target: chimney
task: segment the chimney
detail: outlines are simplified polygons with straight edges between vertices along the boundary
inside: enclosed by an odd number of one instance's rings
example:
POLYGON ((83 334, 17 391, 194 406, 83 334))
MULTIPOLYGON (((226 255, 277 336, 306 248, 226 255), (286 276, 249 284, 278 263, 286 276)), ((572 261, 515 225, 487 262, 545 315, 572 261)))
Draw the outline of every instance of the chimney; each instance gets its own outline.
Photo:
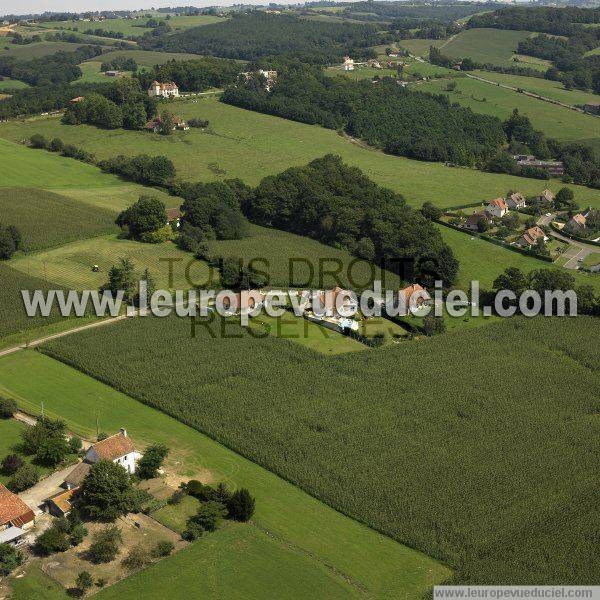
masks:
POLYGON ((124 436, 125 437, 127 437, 127 432, 125 428, 120 428, 120 434, 124 436))

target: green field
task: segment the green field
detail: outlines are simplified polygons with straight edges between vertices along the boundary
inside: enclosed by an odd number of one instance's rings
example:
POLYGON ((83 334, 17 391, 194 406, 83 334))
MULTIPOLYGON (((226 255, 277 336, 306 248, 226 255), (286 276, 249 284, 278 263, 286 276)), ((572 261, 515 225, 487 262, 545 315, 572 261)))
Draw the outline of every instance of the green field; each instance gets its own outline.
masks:
POLYGON ((15 225, 23 237, 23 248, 28 251, 52 247, 72 241, 117 231, 114 212, 106 209, 90 206, 53 192, 31 188, 0 188, 0 223, 15 225))
POLYGON ((201 591, 201 598, 208 600, 223 599, 225 589, 227 598, 233 600, 276 598, 302 599, 311 598, 343 599, 364 597, 362 590, 343 580, 325 565, 315 561, 298 549, 288 547, 251 525, 230 524, 214 533, 207 534, 200 540, 172 556, 98 593, 95 597, 99 600, 118 600, 140 598, 155 599, 193 597, 193 590, 201 591))
MULTIPOLYGON (((422 162, 386 155, 351 142, 331 130, 290 121, 225 105, 214 99, 203 98, 197 102, 182 101, 169 105, 174 112, 186 118, 197 117, 209 119, 211 126, 205 131, 193 129, 168 136, 121 130, 104 130, 89 126, 65 126, 56 118, 44 118, 0 124, 0 137, 18 141, 37 132, 50 138, 56 136, 94 152, 100 158, 123 154, 165 154, 173 160, 181 177, 193 181, 202 180, 207 181, 239 177, 253 186, 267 175, 276 174, 291 166, 297 166, 328 153, 338 154, 349 164, 359 167, 376 182, 402 193, 410 204, 418 206, 428 199, 444 207, 462 205, 495 197, 511 189, 530 195, 538 193, 546 186, 555 191, 561 187, 560 181, 547 182, 498 174, 483 173, 477 170, 447 167, 441 164, 422 162)), ((19 155, 13 153, 8 158, 9 164, 14 163, 14 174, 7 185, 18 185, 23 179, 18 170, 25 152, 34 152, 21 147, 19 155)), ((577 198, 587 198, 589 203, 600 206, 600 191, 573 186, 577 198)), ((36 181, 29 184, 42 186, 39 169, 29 174, 36 181)), ((40 152, 50 164, 64 159, 40 152)), ((56 170, 46 177, 51 181, 64 173, 56 170)), ((82 169, 81 163, 70 161, 72 171, 82 169)), ((6 143, 0 143, 0 158, 4 149, 16 147, 6 143)), ((69 187, 53 181, 44 187, 69 187)), ((96 169, 83 165, 94 177, 98 177, 96 169)))
POLYGON ((139 50, 113 50, 102 55, 102 61, 109 61, 117 57, 134 58, 140 67, 151 67, 159 64, 163 64, 171 60, 188 60, 200 58, 196 54, 159 52, 139 50))
POLYGON ((70 52, 75 51, 79 44, 75 44, 66 42, 52 42, 48 41, 36 42, 27 45, 3 44, 0 37, 0 56, 12 56, 20 60, 28 60, 41 57, 49 54, 53 54, 60 51, 66 51, 70 52))
POLYGON ((438 47, 442 45, 446 40, 420 39, 407 39, 405 40, 401 40, 397 43, 400 47, 406 49, 410 53, 417 56, 427 56, 429 53, 430 46, 438 47))
POLYGON ((511 90, 470 78, 457 78, 455 91, 446 92, 447 80, 431 80, 419 86, 419 90, 447 94, 452 102, 457 102, 477 112, 506 119, 516 107, 519 112, 528 116, 535 128, 541 130, 549 137, 564 141, 578 141, 589 138, 600 137, 600 119, 574 111, 570 109, 535 99, 511 90))
POLYGON ((144 269, 148 268, 159 289, 189 289, 193 283, 201 284, 208 280, 208 268, 205 263, 193 259, 193 255, 179 250, 171 241, 160 244, 146 244, 125 239, 118 239, 116 234, 77 241, 48 250, 15 257, 10 262, 10 266, 23 273, 31 275, 68 289, 82 290, 87 289, 97 289, 107 281, 109 268, 118 263, 120 258, 129 258, 140 276, 144 269), (173 269, 173 279, 169 280, 169 260, 175 261, 173 269), (92 265, 99 265, 99 272, 92 272, 92 265), (186 278, 186 268, 190 265, 189 282, 186 278))
POLYGON ((0 92, 10 92, 14 90, 23 89, 29 87, 28 84, 18 80, 14 80, 9 78, 5 78, 2 80, 0 80, 0 92))
MULTIPOLYGON (((497 245, 462 232, 443 226, 438 226, 446 243, 450 245, 460 265, 457 286, 467 290, 472 280, 479 281, 482 288, 490 289, 494 279, 508 267, 517 267, 525 273, 535 269, 552 268, 552 264, 501 247, 497 245)), ((591 284, 600 294, 600 277, 593 275, 569 271, 576 279, 577 284, 591 284)))
POLYGON ((170 529, 179 533, 183 534, 187 527, 187 522, 188 518, 196 514, 201 503, 194 496, 185 495, 179 503, 168 504, 156 511, 151 513, 152 518, 156 520, 170 529))
MULTIPOLYGON (((475 582, 508 581, 594 582, 598 560, 589 560, 598 536, 595 497, 600 422, 592 416, 597 410, 600 358, 593 345, 580 342, 600 335, 598 320, 581 317, 574 319, 513 319, 438 337, 361 353, 349 353, 326 359, 285 340, 238 337, 234 327, 223 337, 216 322, 210 332, 198 327, 195 339, 190 337, 189 324, 183 319, 130 319, 121 324, 51 342, 45 349, 145 402, 179 417, 341 510, 407 544, 449 561, 458 571, 457 580, 475 582), (481 376, 484 357, 493 357, 499 371, 511 376, 481 376), (541 394, 524 394, 534 372, 538 381, 552 381, 541 394)), ((20 388, 29 390, 40 377, 31 376, 20 388)))
POLYGON ((479 28, 474 29, 467 29, 449 39, 439 46, 443 54, 452 57, 461 58, 470 57, 476 62, 493 64, 499 66, 510 66, 514 65, 513 59, 519 42, 531 36, 532 32, 479 28))
POLYGON ((35 563, 26 569, 24 576, 11 579, 10 584, 12 591, 11 600, 30 600, 34 598, 37 600, 68 600, 69 596, 61 585, 42 572, 35 563))
POLYGON ((101 61, 87 61, 80 64, 79 66, 82 72, 82 76, 72 83, 92 83, 109 81, 109 78, 101 72, 101 61))
MULTIPOLYGON (((189 477, 199 472, 210 475, 214 481, 225 481, 231 486, 247 486, 258 501, 252 522, 262 530, 266 530, 277 545, 299 552, 311 561, 298 563, 316 578, 323 565, 329 565, 329 573, 337 573, 336 579, 353 583, 371 597, 418 598, 435 583, 448 577, 449 569, 417 552, 405 547, 342 515, 271 473, 189 427, 126 396, 38 352, 24 351, 0 358, 0 393, 14 395, 23 409, 38 415, 41 399, 47 415, 64 419, 71 430, 89 436, 95 431, 96 413, 102 430, 114 431, 125 425, 133 439, 140 444, 162 442, 171 447, 171 463, 183 462, 189 477)), ((201 577, 203 570, 169 568, 170 560, 177 560, 177 555, 159 564, 168 571, 170 578, 161 578, 163 582, 194 573, 201 577)), ((146 574, 153 579, 145 587, 147 594, 156 584, 149 570, 135 576, 136 587, 146 574)), ((288 342, 279 342, 302 353, 314 354, 288 342)), ((208 535, 191 548, 201 548, 212 539, 208 535)), ((271 570, 264 568, 264 584, 275 576, 271 570)), ((161 343, 160 347, 169 355, 176 349, 161 343)), ((249 565, 255 565, 256 556, 253 552, 248 557, 249 565)), ((239 569, 244 569, 244 556, 238 558, 239 569)), ((197 347, 194 353, 197 358, 208 356, 204 351, 197 353, 197 347)), ((304 576, 298 572, 291 581, 304 576)), ((281 560, 290 555, 284 550, 281 560)), ((268 556, 274 559, 272 546, 268 556)), ((268 340, 269 346, 279 340, 268 340)))
MULTIPOLYGON (((14 454, 21 441, 21 431, 26 426, 22 423, 12 419, 0 419, 0 461, 9 454, 14 454)), ((6 484, 10 477, 0 473, 0 483, 6 484)))
POLYGON ((600 97, 596 94, 575 89, 569 90, 565 89, 562 83, 541 78, 529 77, 485 71, 474 71, 473 74, 489 80, 520 89, 564 103, 571 105, 580 105, 588 103, 597 102, 600 97))

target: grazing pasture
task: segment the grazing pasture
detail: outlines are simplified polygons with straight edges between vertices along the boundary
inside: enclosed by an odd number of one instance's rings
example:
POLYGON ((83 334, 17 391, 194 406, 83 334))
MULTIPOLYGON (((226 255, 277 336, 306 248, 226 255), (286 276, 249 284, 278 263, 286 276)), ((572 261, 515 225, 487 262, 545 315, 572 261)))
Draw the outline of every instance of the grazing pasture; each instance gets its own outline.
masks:
POLYGON ((3 78, 5 79, 0 80, 0 92, 6 92, 10 93, 11 91, 25 88, 29 87, 27 83, 18 80, 7 78, 3 78))
POLYGON ((117 231, 114 212, 106 209, 88 206, 75 200, 49 191, 32 188, 0 188, 0 223, 15 225, 23 237, 23 247, 27 251, 44 249, 77 240, 117 231))
POLYGON ((25 45, 5 44, 0 43, 0 56, 12 56, 19 60, 28 60, 41 57, 61 51, 73 52, 80 44, 76 44, 65 42, 40 41, 25 45))
MULTIPOLYGON (((377 183, 402 193, 410 204, 418 206, 428 199, 443 207, 462 205, 494 198, 510 189, 530 195, 538 193, 546 186, 556 192, 562 185, 558 180, 548 182, 499 174, 483 173, 474 169, 454 168, 437 163, 421 162, 388 155, 362 146, 324 128, 299 123, 222 104, 215 99, 203 98, 194 101, 179 101, 168 105, 172 111, 187 119, 194 117, 210 120, 210 128, 204 131, 193 129, 168 136, 123 130, 104 130, 86 125, 76 126, 63 125, 58 118, 45 118, 0 124, 0 137, 18 141, 35 133, 42 133, 48 138, 59 136, 65 141, 85 148, 103 159, 120 153, 131 155, 142 153, 167 155, 174 163, 180 177, 193 181, 211 181, 237 177, 254 186, 265 176, 278 173, 291 166, 299 166, 328 153, 339 154, 347 164, 358 166, 377 183)), ((590 202, 600 204, 600 191, 573 186, 577 198, 587 197, 590 202)), ((11 185, 19 185, 15 159, 15 173, 11 185)), ((68 187, 53 183, 44 187, 68 187)), ((48 156, 45 160, 52 161, 59 157, 48 156)), ((0 158, 2 151, 4 142, 0 142, 0 158)), ((35 152, 22 148, 21 152, 35 152)), ((34 179, 42 179, 33 173, 34 179)))
MULTIPOLYGON (((482 583, 496 581, 594 584, 599 564, 594 549, 600 531, 596 495, 600 441, 597 394, 600 378, 600 358, 593 345, 580 342, 600 336, 600 321, 582 316, 574 319, 516 318, 481 327, 369 352, 341 355, 328 360, 283 339, 254 339, 230 326, 225 337, 213 321, 211 332, 200 326, 192 339, 188 321, 176 318, 139 319, 54 341, 44 347, 45 351, 204 432, 340 510, 410 546, 445 560, 457 570, 455 581, 482 583), (481 371, 488 357, 493 357, 498 376, 483 377, 481 371), (541 393, 523 393, 532 387, 532 372, 536 381, 552 381, 541 393)), ((25 381, 20 388, 38 385, 25 381)))
POLYGON ((285 545, 252 525, 230 523, 215 532, 207 534, 200 540, 172 556, 98 593, 97 600, 107 600, 144 597, 150 600, 161 600, 167 597, 187 597, 191 590, 202 590, 202 599, 217 600, 223 598, 223 590, 227 590, 227 597, 238 600, 273 598, 303 599, 308 598, 348 599, 364 597, 362 591, 345 581, 326 566, 316 562, 299 550, 285 545))
POLYGON ((426 82, 419 86, 419 90, 447 94, 451 102, 457 102, 463 106, 469 107, 475 112, 496 116, 503 120, 507 118, 516 107, 521 113, 529 117, 534 127, 542 131, 549 137, 564 141, 577 141, 592 137, 600 137, 600 118, 580 113, 567 108, 542 101, 505 88, 470 78, 455 78, 456 87, 453 91, 447 92, 447 80, 433 80, 426 82))
POLYGON ((181 251, 171 241, 158 244, 143 243, 124 239, 118 239, 116 235, 111 235, 81 240, 48 250, 19 256, 12 259, 10 263, 14 269, 54 283, 62 287, 75 290, 96 289, 108 281, 108 270, 122 258, 130 258, 139 276, 147 267, 159 289, 189 289, 195 284, 205 284, 209 276, 208 266, 202 261, 194 260, 192 254, 181 251), (173 260, 172 277, 169 272, 169 262, 173 260), (94 264, 99 266, 99 272, 91 271, 94 264), (189 264, 189 280, 185 277, 189 264))
POLYGON ((444 44, 445 40, 423 39, 408 39, 404 40, 401 40, 397 43, 400 47, 406 49, 410 53, 417 56, 428 56, 429 50, 431 46, 438 47, 444 44))
POLYGON ((490 64, 498 66, 511 66, 515 64, 512 60, 516 52, 519 42, 524 40, 531 36, 532 32, 482 28, 467 29, 450 38, 439 46, 443 54, 451 57, 462 58, 469 57, 477 62, 490 64))
MULTIPOLYGON (((3 393, 13 395, 24 410, 37 415, 43 399, 45 414, 64 419, 71 430, 89 437, 94 435, 98 414, 101 430, 114 431, 126 424, 129 433, 136 442, 142 445, 157 442, 166 443, 171 450, 166 466, 167 470, 189 477, 199 477, 204 481, 225 482, 230 488, 246 486, 257 499, 253 523, 260 529, 268 532, 275 543, 312 560, 298 564, 317 577, 322 565, 330 565, 329 572, 337 574, 336 578, 364 590, 364 596, 418 599, 433 585, 446 579, 450 573, 448 568, 409 548, 405 547, 335 511, 289 483, 184 424, 129 397, 74 369, 37 352, 24 351, 0 358, 0 377, 3 393)), ((171 575, 170 582, 177 571, 184 577, 203 570, 169 567, 178 554, 161 564, 171 575)), ((144 573, 150 573, 146 591, 155 585, 151 570, 136 575, 135 586, 142 585, 144 573)), ((190 548, 205 548, 210 539, 208 535, 190 548)), ((309 355, 314 354, 289 342, 279 342, 309 355)), ((265 576, 265 583, 274 576, 270 569, 259 569, 265 576)), ((238 557, 239 569, 247 569, 243 554, 238 557)), ((196 347, 194 354, 198 360, 203 360, 204 351, 198 353, 196 347)), ((256 567, 254 553, 249 553, 248 560, 256 567)), ((290 581, 295 581, 302 574, 296 574, 290 581)), ((281 407, 288 401, 282 397, 281 407)), ((278 340, 268 340, 269 345, 278 340)), ((159 365, 158 370, 167 374, 159 365)))
POLYGON ((106 53, 102 55, 102 61, 109 61, 117 57, 134 58, 139 67, 151 67, 159 64, 163 64, 171 60, 186 60, 197 59, 199 55, 186 53, 172 53, 149 51, 133 49, 122 50, 118 49, 106 53))

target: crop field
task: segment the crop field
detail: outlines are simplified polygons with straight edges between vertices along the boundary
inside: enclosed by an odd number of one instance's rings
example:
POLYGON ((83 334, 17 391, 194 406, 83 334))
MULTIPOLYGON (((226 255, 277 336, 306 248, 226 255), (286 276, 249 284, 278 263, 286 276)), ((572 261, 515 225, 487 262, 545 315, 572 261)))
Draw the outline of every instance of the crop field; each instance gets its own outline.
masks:
POLYGON ((488 71, 474 71, 473 74, 495 82, 514 87, 571 105, 580 105, 598 101, 598 95, 596 94, 575 89, 569 90, 565 89, 562 83, 545 79, 508 74, 499 73, 488 71))
POLYGON ((439 46, 444 55, 459 58, 471 57, 476 62, 493 64, 499 66, 510 66, 514 64, 513 59, 519 42, 531 36, 532 32, 481 28, 466 29, 439 46))
POLYGON ((221 529, 205 536, 200 540, 172 556, 98 593, 97 600, 130 599, 141 597, 158 600, 168 597, 184 597, 190 594, 190 590, 202 590, 202 598, 219 600, 226 588, 228 598, 243 600, 247 599, 282 598, 299 599, 323 597, 330 599, 363 598, 361 591, 331 572, 325 565, 321 565, 294 548, 285 547, 252 525, 229 524, 221 529))
POLYGON ((600 119, 574 111, 570 109, 532 98, 511 90, 470 78, 455 78, 456 86, 454 91, 448 92, 446 88, 448 82, 443 80, 431 80, 420 85, 419 89, 425 91, 448 94, 451 102, 457 102, 463 106, 469 107, 475 112, 496 116, 504 120, 511 114, 514 108, 518 109, 520 113, 527 115, 536 129, 543 131, 549 137, 564 141, 573 141, 600 136, 600 119))
MULTIPOLYGON (((0 124, 0 136, 17 142, 35 133, 42 133, 49 138, 59 136, 65 141, 85 148, 101 158, 113 156, 119 153, 132 155, 142 153, 166 155, 174 161, 180 177, 194 181, 210 181, 237 177, 252 185, 257 184, 265 176, 278 173, 291 166, 301 165, 328 153, 338 154, 348 163, 359 167, 376 182, 402 193, 410 204, 419 206, 428 199, 443 207, 462 205, 495 197, 511 189, 530 195, 538 193, 546 186, 555 191, 563 185, 558 181, 548 182, 499 174, 483 173, 477 170, 447 167, 441 164, 416 161, 388 155, 363 147, 340 136, 336 132, 226 105, 214 99, 203 98, 196 101, 181 101, 167 105, 172 111, 185 118, 197 117, 210 120, 210 128, 205 131, 193 129, 168 136, 123 130, 104 130, 85 125, 77 126, 61 125, 59 118, 45 118, 0 124)), ((577 198, 587 198, 590 203, 600 205, 600 191, 572 186, 577 198)), ((22 157, 14 160, 14 175, 6 185, 17 185, 23 176, 17 172, 17 165, 21 165, 22 157)), ((94 169, 71 160, 71 170, 94 169)), ((60 158, 40 151, 40 160, 52 161, 60 158)), ((7 142, 0 142, 0 158, 3 148, 15 148, 7 142)), ((69 187, 54 182, 44 187, 69 187)), ((29 175, 38 181, 42 179, 35 171, 29 175)), ((57 171, 48 178, 63 176, 57 171)), ((21 147, 21 153, 35 152, 21 147)), ((30 185, 44 185, 31 181, 30 185)))
MULTIPOLYGON (((434 584, 447 578, 450 573, 448 568, 344 516, 308 495, 296 487, 186 425, 127 396, 74 369, 37 352, 25 351, 0 358, 0 379, 3 394, 15 396, 21 408, 33 414, 39 414, 41 399, 46 414, 66 421, 70 430, 90 437, 94 433, 97 413, 103 430, 115 431, 125 423, 132 438, 142 445, 155 442, 167 443, 171 450, 167 468, 174 468, 184 462, 188 478, 199 473, 215 482, 224 481, 231 487, 248 486, 257 501, 253 523, 261 529, 270 532, 272 538, 311 557, 313 565, 330 565, 342 580, 350 581, 369 596, 378 597, 417 599, 434 584)), ((275 340, 262 342, 271 348, 273 344, 310 356, 318 356, 290 342, 275 340)), ((203 359, 206 353, 195 350, 196 359, 203 359)), ((169 582, 178 569, 169 569, 169 582)), ((201 547, 210 540, 208 536, 197 544, 201 547)), ((269 577, 273 576, 272 570, 265 570, 269 577)), ((243 555, 238 561, 243 569, 243 555)), ((137 339, 131 347, 139 347, 137 339)), ((247 341, 238 340, 244 347, 247 341)), ((272 355, 276 365, 280 361, 272 355)))
POLYGON ((92 207, 52 192, 31 188, 0 188, 0 223, 16 225, 23 238, 23 246, 26 251, 43 249, 80 239, 117 231, 118 229, 114 222, 115 216, 113 212, 102 208, 92 207))
MULTIPOLYGON (((517 319, 366 353, 340 355, 326 360, 286 340, 234 338, 235 330, 215 338, 203 327, 190 339, 188 322, 180 319, 138 319, 49 343, 45 350, 150 405, 167 412, 219 440, 344 512, 408 545, 445 560, 457 569, 456 581, 506 581, 524 584, 539 581, 593 583, 597 576, 598 561, 591 559, 598 534, 597 506, 594 499, 600 447, 597 394, 600 383, 600 359, 594 348, 579 341, 600 335, 600 323, 592 318, 570 319, 517 319), (481 377, 482 359, 493 356, 499 372, 511 372, 509 377, 481 377), (538 381, 553 381, 541 394, 526 394, 534 367, 538 381)), ((20 383, 21 389, 38 385, 32 377, 20 383)))
POLYGON ((14 269, 69 289, 81 290, 88 289, 97 289, 107 281, 109 268, 117 263, 122 258, 130 258, 139 276, 147 267, 159 289, 188 289, 196 285, 205 285, 209 277, 208 266, 203 262, 194 259, 192 254, 181 251, 171 242, 156 244, 146 244, 125 239, 118 239, 116 235, 109 235, 70 243, 53 249, 19 256, 12 259, 10 264, 14 269), (169 271, 169 262, 173 260, 172 277, 169 271), (99 272, 92 271, 93 265, 99 265, 99 272), (189 278, 185 275, 189 268, 189 278))
MULTIPOLYGON (((495 244, 443 226, 438 226, 446 243, 450 245, 460 265, 457 286, 467 290, 472 280, 480 281, 480 287, 489 289, 494 279, 508 267, 517 267, 524 272, 542 268, 552 268, 552 264, 501 247, 495 244)), ((584 284, 593 285, 598 292, 600 292, 600 276, 570 271, 579 285, 584 284)))
POLYGON ((369 263, 360 260, 346 252, 320 243, 309 238, 278 230, 251 225, 248 237, 237 240, 208 241, 210 255, 223 256, 243 257, 246 262, 256 260, 255 267, 267 273, 270 287, 286 286, 317 289, 332 288, 337 284, 354 289, 364 289, 372 285, 373 280, 381 279, 383 289, 387 285, 396 289, 401 282, 397 276, 388 271, 383 272, 369 263), (337 270, 340 274, 333 274, 337 270))

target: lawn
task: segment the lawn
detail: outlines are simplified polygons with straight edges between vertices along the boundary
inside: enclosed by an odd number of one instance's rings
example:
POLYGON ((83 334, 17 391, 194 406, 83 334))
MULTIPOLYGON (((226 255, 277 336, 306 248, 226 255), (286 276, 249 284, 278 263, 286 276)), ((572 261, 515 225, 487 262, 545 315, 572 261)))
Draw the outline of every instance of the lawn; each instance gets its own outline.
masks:
POLYGON ((499 66, 511 66, 515 64, 512 60, 518 47, 518 43, 530 37, 533 33, 526 31, 520 31, 480 28, 467 29, 450 38, 439 46, 442 53, 448 56, 459 58, 471 57, 476 62, 493 64, 499 66))
POLYGON ((597 102, 599 97, 595 94, 574 89, 570 90, 565 89, 562 83, 560 82, 539 78, 485 71, 474 71, 473 74, 495 82, 521 89, 533 93, 570 105, 582 105, 590 102, 597 102))
MULTIPOLYGON (((517 267, 524 272, 544 268, 553 268, 552 264, 507 249, 474 236, 443 226, 438 226, 445 241, 449 244, 460 264, 457 286, 469 290, 471 280, 479 281, 481 288, 490 289, 494 279, 508 267, 517 267)), ((577 284, 591 284, 600 293, 600 277, 569 271, 576 279, 577 284)))
MULTIPOLYGON (((12 419, 0 419, 0 461, 4 459, 8 454, 12 454, 16 452, 16 447, 18 447, 21 441, 21 432, 25 426, 23 423, 12 419)), ((0 473, 0 483, 6 484, 11 477, 0 473)))
MULTIPOLYGON (((510 189, 518 190, 527 195, 538 193, 546 186, 555 191, 562 186, 558 181, 545 182, 499 174, 483 173, 477 170, 447 167, 441 164, 416 161, 387 155, 351 142, 333 131, 241 109, 223 104, 214 99, 203 98, 196 101, 182 101, 169 104, 170 110, 186 118, 195 117, 209 119, 211 126, 206 132, 194 129, 169 136, 122 130, 104 130, 86 125, 76 126, 61 125, 59 118, 44 118, 0 124, 0 136, 17 142, 37 132, 82 146, 103 158, 121 153, 130 155, 144 153, 155 155, 164 154, 173 160, 180 176, 185 179, 211 181, 237 177, 252 185, 257 184, 265 176, 278 173, 291 166, 303 165, 315 158, 331 153, 339 154, 348 163, 359 167, 376 182, 404 194, 410 204, 418 206, 428 199, 444 207, 462 205, 496 197, 510 189)), ((13 178, 5 185, 18 185, 24 178, 16 169, 22 163, 23 153, 34 151, 22 148, 18 157, 7 159, 14 164, 13 178)), ((576 197, 585 197, 600 207, 600 191, 574 186, 576 197)), ((71 160, 73 170, 87 169, 91 174, 93 168, 71 160)), ((35 179, 29 185, 37 185, 42 178, 35 172, 29 175, 35 179)), ((44 160, 53 164, 61 158, 49 155, 44 160)), ((0 143, 0 158, 3 148, 15 148, 13 144, 0 143)), ((57 178, 63 171, 58 170, 47 179, 57 178)), ((68 187, 55 182, 45 187, 68 187)), ((552 106, 539 102, 544 107, 552 106)), ((592 117, 581 116, 591 121, 592 117)))
MULTIPOLYGON (((418 598, 435 583, 449 577, 448 569, 416 551, 409 549, 339 513, 313 498, 298 488, 191 428, 81 373, 38 352, 24 351, 0 358, 0 391, 17 397, 20 407, 37 415, 41 399, 47 415, 64 419, 71 430, 90 437, 95 431, 97 413, 102 431, 114 431, 125 425, 133 439, 141 445, 161 441, 171 448, 167 469, 184 468, 188 475, 197 472, 215 482, 224 481, 232 487, 246 486, 257 499, 256 512, 252 522, 288 547, 301 549, 315 569, 326 563, 343 579, 348 578, 364 588, 371 597, 418 598)), ((202 573, 203 569, 167 567, 172 577, 195 573, 202 573)), ((197 367, 211 356, 207 345, 200 353, 196 345, 194 352, 197 367)), ((162 342, 160 346, 165 352, 165 365, 176 348, 162 342)), ((290 342, 271 340, 262 343, 294 347, 290 342)), ((145 352, 132 338, 126 346, 145 352)), ((208 536, 191 548, 201 548, 210 540, 208 536)), ((147 592, 157 584, 154 580, 144 588, 147 592)), ((245 568, 243 557, 238 557, 239 568, 245 568)), ((265 568, 269 579, 277 571, 265 568)), ((299 348, 300 352, 313 356, 312 352, 299 348)), ((183 340, 189 339, 189 324, 183 340)), ((243 341, 237 340, 234 346, 243 345, 243 341)), ((198 400, 204 394, 198 389, 198 400)), ((156 371, 166 373, 160 366, 156 371)))
POLYGON ((115 234, 74 242, 49 250, 17 256, 10 261, 10 266, 24 274, 40 278, 64 288, 79 290, 95 290, 108 281, 108 270, 122 258, 130 258, 139 276, 147 268, 154 279, 158 289, 188 289, 197 284, 208 287, 208 268, 206 263, 194 259, 192 254, 181 251, 171 242, 156 244, 149 244, 118 238, 115 234), (173 260, 172 278, 170 278, 169 262, 173 260), (99 266, 99 272, 91 271, 94 264, 99 266), (189 269, 189 279, 185 274, 189 269))
POLYGON ((37 250, 60 245, 72 241, 118 231, 115 221, 115 215, 113 211, 84 204, 73 199, 49 191, 32 188, 0 188, 0 223, 13 225, 17 227, 22 237, 22 243, 25 251, 37 250))
MULTIPOLYGON (((325 359, 284 339, 239 337, 234 326, 222 337, 215 323, 211 332, 199 327, 195 338, 190 338, 189 323, 181 319, 134 319, 49 343, 44 349, 153 406, 160 407, 341 510, 408 545, 445 559, 458 570, 457 581, 485 583, 509 580, 523 584, 536 581, 592 583, 597 578, 597 559, 590 559, 598 535, 595 496, 600 424, 596 418, 600 360, 593 341, 600 335, 600 322, 591 318, 512 319, 428 339, 402 343, 367 352, 345 354, 325 359), (536 380, 546 382, 543 394, 525 394, 534 373, 536 380), (483 374, 489 356, 506 377, 483 374)), ((30 377, 24 382, 16 372, 6 386, 41 387, 51 379, 28 366, 30 377)), ((299 529, 307 525, 298 514, 288 512, 299 529)), ((70 405, 63 392, 59 406, 70 405)), ((340 539, 339 550, 347 554, 346 544, 340 539)), ((409 577, 399 566, 397 576, 409 577)), ((385 585, 390 580, 373 573, 385 585)), ((2 368, 0 380, 8 381, 2 368)))
POLYGON ((593 116, 580 113, 567 108, 542 101, 511 90, 470 78, 455 78, 456 87, 454 91, 446 92, 448 80, 432 80, 419 86, 420 90, 447 94, 452 102, 457 102, 477 112, 498 117, 503 120, 507 118, 516 107, 520 113, 527 115, 536 129, 541 130, 549 137, 564 141, 578 141, 593 137, 600 137, 600 119, 593 116))
POLYGON ((70 597, 61 585, 52 579, 40 570, 38 563, 33 563, 26 568, 24 576, 10 578, 10 586, 12 590, 11 600, 30 600, 34 598, 37 600, 68 600, 70 597))
POLYGON ((252 525, 229 524, 216 532, 206 534, 202 539, 167 559, 160 562, 97 594, 97 600, 145 598, 151 599, 194 597, 197 590, 205 600, 226 598, 233 600, 276 598, 302 599, 311 598, 343 599, 364 597, 361 589, 339 576, 327 565, 319 563, 299 549, 287 546, 252 525))
POLYGON ((179 503, 175 504, 168 504, 151 514, 152 518, 156 520, 165 526, 174 531, 181 534, 186 530, 188 518, 196 514, 200 505, 200 501, 190 495, 185 495, 179 503))

